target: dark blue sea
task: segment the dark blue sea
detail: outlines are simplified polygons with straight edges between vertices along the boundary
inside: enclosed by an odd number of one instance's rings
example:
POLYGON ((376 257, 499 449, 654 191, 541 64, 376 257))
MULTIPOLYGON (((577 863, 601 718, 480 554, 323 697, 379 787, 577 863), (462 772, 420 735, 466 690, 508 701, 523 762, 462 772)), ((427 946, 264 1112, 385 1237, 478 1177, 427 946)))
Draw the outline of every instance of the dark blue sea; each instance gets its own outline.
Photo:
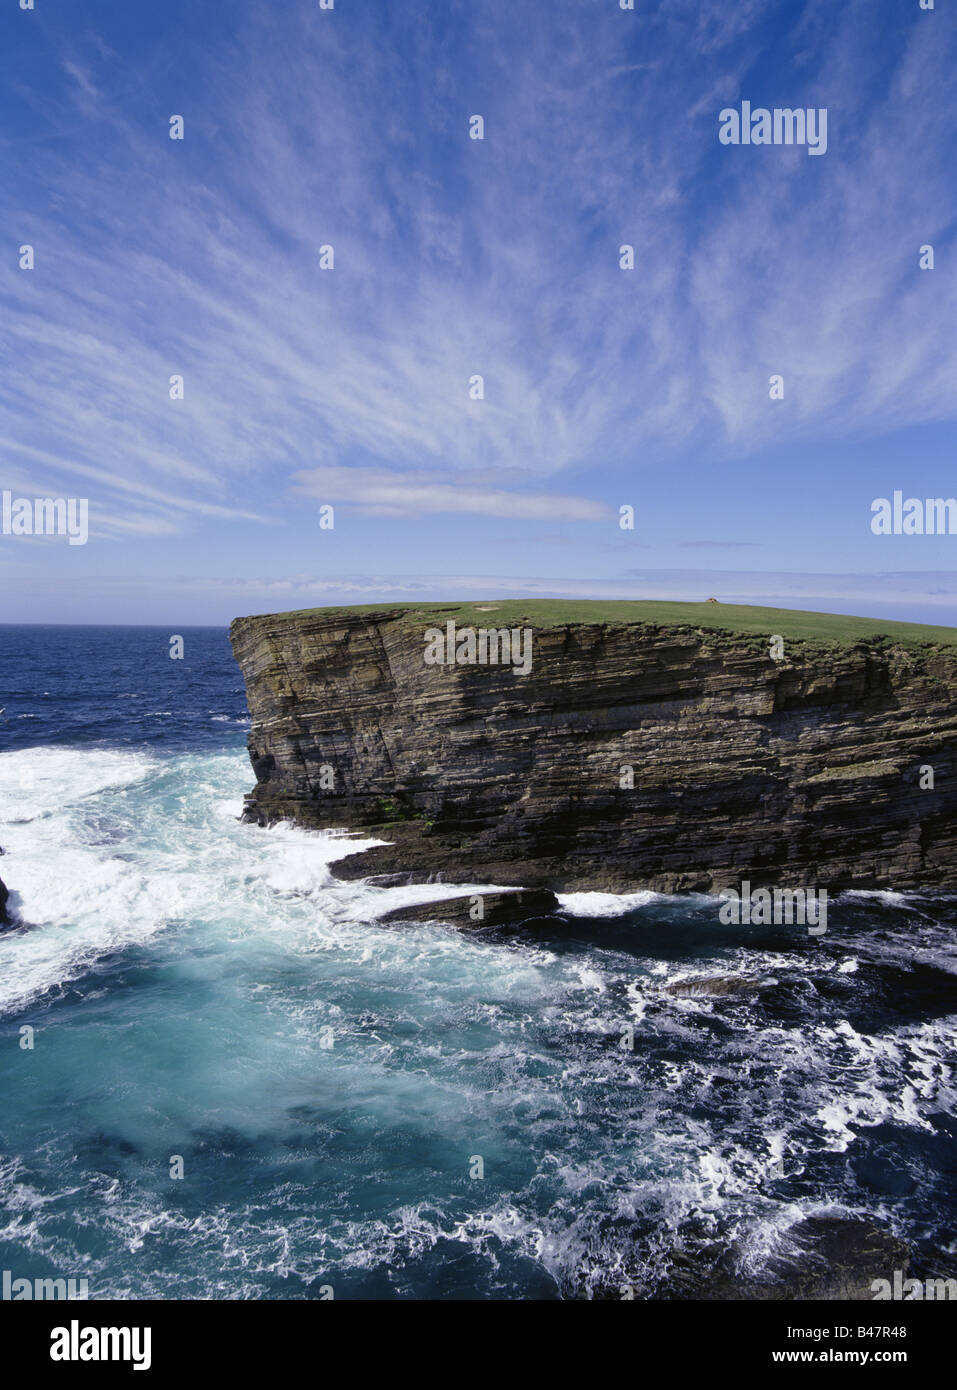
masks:
POLYGON ((443 889, 387 889, 336 879, 336 861, 357 843, 284 825, 265 830, 239 822, 243 793, 251 788, 244 689, 223 629, 183 629, 185 659, 172 661, 166 628, 0 627, 0 870, 19 924, 0 934, 0 1267, 19 1277, 87 1278, 91 1298, 296 1299, 483 1299, 571 1299, 626 1286, 642 1297, 665 1291, 676 1252, 706 1265, 721 1256, 745 1278, 787 1245, 804 1216, 869 1216, 906 1238, 929 1275, 953 1265, 957 1216, 955 1172, 955 901, 923 895, 846 894, 832 904, 824 937, 797 927, 721 926, 715 899, 575 894, 563 898, 570 920, 547 931, 464 935, 442 925, 382 926, 374 919, 387 908, 443 889), (735 973, 760 989, 723 997, 672 997, 670 981, 735 973))

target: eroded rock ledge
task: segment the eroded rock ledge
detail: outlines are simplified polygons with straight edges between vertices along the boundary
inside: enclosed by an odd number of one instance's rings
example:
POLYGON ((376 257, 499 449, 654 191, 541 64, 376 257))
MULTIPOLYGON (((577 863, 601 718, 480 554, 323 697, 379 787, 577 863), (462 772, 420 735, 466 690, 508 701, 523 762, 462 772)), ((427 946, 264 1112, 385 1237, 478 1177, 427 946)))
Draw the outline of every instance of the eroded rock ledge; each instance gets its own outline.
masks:
MULTIPOLYGON (((316 828, 348 827, 392 842, 337 862, 337 875, 402 874, 407 881, 436 877, 452 884, 481 881, 565 890, 717 891, 747 878, 755 885, 957 890, 957 648, 902 646, 878 636, 843 647, 789 639, 784 661, 771 660, 767 639, 714 629, 641 623, 571 623, 535 629, 532 672, 522 677, 507 666, 428 666, 423 659, 423 633, 445 615, 398 606, 375 611, 339 609, 236 619, 230 630, 234 651, 245 678, 252 723, 248 747, 257 781, 245 815, 264 824, 286 817, 316 828), (934 788, 921 788, 921 768, 932 767, 934 788), (624 767, 633 767, 634 788, 622 787, 624 767)), ((475 624, 495 619, 476 608, 475 624)))

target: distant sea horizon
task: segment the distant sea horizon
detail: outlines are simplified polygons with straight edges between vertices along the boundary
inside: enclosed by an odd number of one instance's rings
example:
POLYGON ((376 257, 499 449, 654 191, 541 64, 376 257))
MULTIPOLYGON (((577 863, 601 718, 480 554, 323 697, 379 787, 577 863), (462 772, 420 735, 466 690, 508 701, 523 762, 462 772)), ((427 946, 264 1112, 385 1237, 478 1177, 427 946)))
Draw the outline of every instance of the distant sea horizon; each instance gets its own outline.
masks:
MULTIPOLYGON (((36 618, 26 621, 0 620, 0 629, 20 627, 135 627, 177 630, 182 627, 205 628, 227 630, 236 617, 298 610, 304 608, 345 607, 379 602, 385 607, 441 602, 476 602, 547 598, 574 600, 575 596, 565 592, 543 592, 473 593, 428 597, 420 593, 395 597, 375 597, 348 595, 327 598, 321 602, 297 601, 288 607, 257 605, 247 608, 239 608, 228 617, 201 622, 172 618, 165 620, 84 620, 70 621, 36 618)), ((902 622, 951 628, 957 627, 957 603, 931 604, 876 600, 863 602, 839 597, 811 599, 789 595, 770 594, 758 596, 749 594, 719 596, 719 603, 749 607, 779 607, 787 610, 858 617, 880 621, 902 622)), ((608 599, 619 598, 623 601, 650 599, 665 602, 700 602, 712 595, 703 592, 695 599, 663 595, 604 595, 608 599)), ((586 599, 601 602, 602 598, 587 594, 586 599)))

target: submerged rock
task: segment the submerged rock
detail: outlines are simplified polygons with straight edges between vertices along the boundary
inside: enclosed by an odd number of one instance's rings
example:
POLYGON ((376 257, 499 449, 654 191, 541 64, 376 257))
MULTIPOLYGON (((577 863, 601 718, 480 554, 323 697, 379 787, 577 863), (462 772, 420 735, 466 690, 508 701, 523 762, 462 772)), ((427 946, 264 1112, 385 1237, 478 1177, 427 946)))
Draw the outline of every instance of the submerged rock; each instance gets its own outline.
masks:
POLYGON ((775 981, 768 979, 757 979, 738 976, 714 976, 710 977, 693 977, 676 981, 663 987, 666 992, 677 997, 720 996, 743 993, 756 993, 773 985, 775 981))
POLYGON ((554 894, 547 890, 504 889, 492 892, 461 895, 393 909, 377 919, 382 922, 447 922, 455 926, 467 928, 519 924, 532 918, 547 915, 558 910, 559 904, 554 894))
POLYGON ((871 1301, 874 1297, 872 1286, 877 1279, 893 1281, 895 1270, 906 1276, 910 1261, 910 1250, 906 1243, 875 1222, 852 1218, 821 1216, 804 1219, 789 1231, 788 1252, 772 1257, 757 1275, 737 1274, 735 1252, 722 1252, 710 1263, 707 1252, 676 1252, 668 1282, 654 1296, 671 1299, 783 1301, 871 1301))

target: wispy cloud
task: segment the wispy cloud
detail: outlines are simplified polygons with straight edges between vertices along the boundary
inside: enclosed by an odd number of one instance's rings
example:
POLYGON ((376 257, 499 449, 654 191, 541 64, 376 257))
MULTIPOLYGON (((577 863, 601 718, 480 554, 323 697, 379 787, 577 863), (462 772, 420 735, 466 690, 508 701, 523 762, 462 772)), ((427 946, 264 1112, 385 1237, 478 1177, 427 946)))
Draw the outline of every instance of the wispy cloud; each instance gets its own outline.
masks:
MULTIPOLYGON (((0 398, 6 470, 95 483, 116 532, 178 534, 219 522, 294 521, 304 493, 378 516, 461 514, 532 521, 608 521, 613 473, 674 470, 675 482, 769 445, 864 437, 880 429, 951 419, 957 409, 957 281, 945 271, 918 272, 918 246, 954 247, 951 170, 957 103, 947 96, 957 53, 954 26, 916 14, 905 19, 872 2, 678 0, 630 14, 598 0, 529 4, 450 5, 356 10, 237 3, 208 43, 147 23, 133 62, 118 32, 61 34, 52 44, 44 82, 16 93, 38 145, 11 128, 5 152, 21 160, 18 194, 0 215, 3 244, 36 246, 36 270, 0 267, 6 342, 0 398), (830 108, 830 149, 822 160, 798 150, 719 147, 716 113, 744 97, 830 108), (469 115, 485 115, 486 141, 468 140, 469 115), (785 400, 768 400, 769 374, 785 376, 785 400), (186 118, 184 142, 166 138, 173 112, 186 118), (619 270, 619 244, 635 246, 635 271, 619 270), (335 270, 319 269, 318 248, 335 245, 335 270), (185 400, 169 399, 172 375, 184 376, 185 400), (469 380, 484 377, 485 399, 470 399, 469 380)), ((705 549, 758 542, 687 542, 705 549)))
POLYGON ((495 517, 572 522, 611 520, 614 514, 609 506, 588 499, 558 494, 508 491, 488 485, 487 476, 466 474, 456 478, 448 473, 415 471, 398 474, 380 468, 330 466, 292 475, 297 490, 324 502, 348 502, 359 510, 378 515, 417 516, 441 513, 459 513, 495 517))

